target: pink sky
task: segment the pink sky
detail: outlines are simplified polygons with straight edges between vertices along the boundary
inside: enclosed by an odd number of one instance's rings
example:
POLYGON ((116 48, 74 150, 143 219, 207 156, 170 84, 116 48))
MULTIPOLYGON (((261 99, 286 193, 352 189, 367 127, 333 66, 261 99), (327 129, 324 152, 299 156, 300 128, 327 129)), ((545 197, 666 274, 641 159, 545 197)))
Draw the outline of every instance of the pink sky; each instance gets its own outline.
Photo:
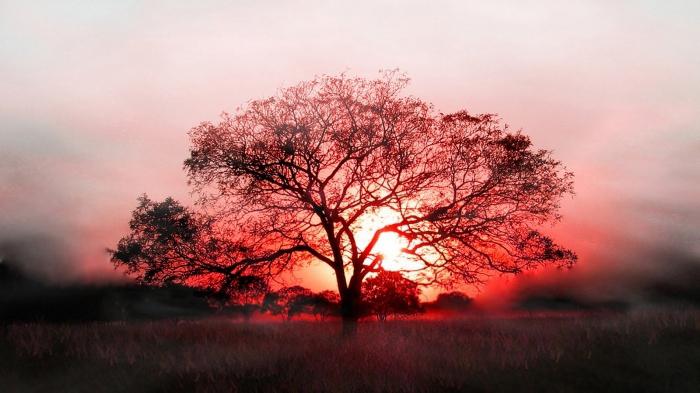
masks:
MULTIPOLYGON (((124 234, 136 197, 144 192, 157 199, 168 195, 191 202, 182 166, 188 147, 186 132, 200 121, 216 119, 222 110, 231 111, 248 100, 273 95, 277 89, 320 74, 344 72, 372 78, 379 69, 399 68, 413 79, 408 92, 434 103, 438 110, 498 113, 513 128, 523 128, 539 147, 551 149, 576 175, 576 198, 564 201, 564 221, 551 232, 581 255, 578 271, 606 271, 640 264, 636 244, 677 248, 695 257, 699 256, 700 188, 700 26, 700 3, 676 1, 584 2, 442 2, 382 1, 326 2, 195 2, 190 3, 62 2, 0 4, 0 244, 41 243, 22 250, 31 269, 69 278, 115 277, 104 250, 124 234)), ((332 284, 331 275, 299 273, 301 284, 318 288, 332 284)), ((667 262, 651 260, 643 264, 659 265, 667 262)))

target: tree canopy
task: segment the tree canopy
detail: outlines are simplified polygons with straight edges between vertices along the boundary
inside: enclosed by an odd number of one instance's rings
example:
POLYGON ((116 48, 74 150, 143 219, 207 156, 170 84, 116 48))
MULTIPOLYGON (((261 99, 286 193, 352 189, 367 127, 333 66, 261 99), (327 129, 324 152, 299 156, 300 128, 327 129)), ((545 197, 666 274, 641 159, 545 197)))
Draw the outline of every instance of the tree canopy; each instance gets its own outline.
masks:
POLYGON ((139 281, 148 284, 160 284, 172 282, 192 285, 212 290, 215 296, 231 299, 259 294, 267 290, 267 278, 270 274, 268 259, 252 257, 242 242, 233 240, 216 228, 211 218, 187 208, 171 198, 167 198, 161 202, 155 202, 144 195, 138 198, 139 204, 132 214, 129 234, 121 239, 114 250, 109 250, 115 263, 126 268, 127 272, 136 276, 139 281))
POLYGON ((205 122, 190 130, 191 148, 185 167, 201 213, 195 214, 167 199, 162 209, 171 216, 176 229, 152 241, 138 224, 143 215, 161 213, 160 206, 144 200, 135 213, 131 236, 124 237, 112 259, 142 273, 144 279, 163 279, 173 276, 189 277, 206 272, 224 288, 235 285, 245 277, 270 277, 314 260, 326 264, 335 276, 343 315, 350 320, 358 317, 363 283, 370 273, 383 270, 383 257, 375 247, 384 233, 394 233, 404 241, 403 256, 413 261, 406 277, 419 284, 479 283, 491 272, 516 273, 545 264, 569 266, 577 260, 574 253, 558 245, 541 231, 544 224, 558 220, 560 198, 572 192, 572 175, 548 150, 536 149, 527 135, 509 130, 494 114, 475 115, 464 111, 443 115, 422 99, 401 94, 409 80, 395 71, 382 73, 377 80, 326 75, 279 91, 274 97, 249 102, 232 114, 224 113, 219 123, 205 122), (356 236, 381 208, 395 213, 395 219, 383 222, 364 243, 356 236))

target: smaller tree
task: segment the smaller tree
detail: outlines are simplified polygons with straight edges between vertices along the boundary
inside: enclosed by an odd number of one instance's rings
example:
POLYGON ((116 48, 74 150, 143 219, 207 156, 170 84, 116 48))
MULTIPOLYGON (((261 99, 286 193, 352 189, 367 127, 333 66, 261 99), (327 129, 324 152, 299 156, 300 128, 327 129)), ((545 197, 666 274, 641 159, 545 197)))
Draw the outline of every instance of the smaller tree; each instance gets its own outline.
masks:
POLYGON ((458 291, 451 291, 453 292, 440 293, 437 297, 433 304, 434 308, 441 311, 458 312, 464 311, 470 308, 472 304, 472 299, 465 293, 458 291))
POLYGON ((311 312, 314 316, 314 318, 324 320, 330 316, 339 314, 340 297, 335 291, 325 290, 324 291, 314 294, 312 300, 311 312))
POLYGON ((366 294, 364 300, 367 310, 376 316, 379 321, 386 321, 389 315, 408 315, 417 313, 420 309, 420 302, 419 298, 420 292, 416 283, 406 278, 399 272, 381 270, 377 275, 366 280, 366 294))
POLYGON ((317 293, 315 293, 308 289, 300 286, 293 286, 283 288, 277 291, 268 292, 264 297, 262 309, 273 315, 280 315, 286 320, 290 320, 297 315, 306 314, 313 315, 315 319, 324 319, 339 312, 339 297, 337 293, 333 291, 327 290, 317 293))
POLYGON ((249 276, 245 276, 230 285, 227 291, 222 292, 218 291, 212 294, 210 303, 214 303, 217 308, 227 313, 242 317, 245 321, 249 321, 256 312, 262 311, 262 302, 269 289, 267 282, 259 277, 249 276))
POLYGON ((281 315, 284 319, 289 321, 296 315, 304 313, 311 313, 312 307, 312 301, 314 294, 310 289, 299 286, 292 286, 283 288, 277 291, 270 292, 266 294, 263 300, 263 310, 268 312, 273 315, 281 315))

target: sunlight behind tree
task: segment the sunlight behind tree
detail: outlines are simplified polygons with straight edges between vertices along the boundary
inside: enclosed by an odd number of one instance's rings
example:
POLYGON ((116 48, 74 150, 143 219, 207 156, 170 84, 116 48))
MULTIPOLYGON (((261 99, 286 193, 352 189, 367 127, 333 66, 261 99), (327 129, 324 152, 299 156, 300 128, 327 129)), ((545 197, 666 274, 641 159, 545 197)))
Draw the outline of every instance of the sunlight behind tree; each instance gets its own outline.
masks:
POLYGON ((558 221, 560 199, 573 191, 572 174, 546 150, 534 148, 528 136, 512 131, 493 114, 473 115, 464 110, 449 114, 438 113, 428 102, 401 94, 409 79, 397 71, 387 71, 374 80, 341 76, 324 76, 283 89, 271 98, 251 101, 232 114, 223 114, 219 123, 205 122, 190 130, 191 148, 185 166, 201 212, 197 217, 208 229, 189 241, 170 243, 203 253, 182 253, 180 248, 167 251, 174 269, 162 265, 166 262, 156 254, 131 254, 122 251, 147 249, 154 234, 132 226, 133 234, 123 239, 113 259, 116 264, 127 264, 133 273, 142 268, 148 271, 181 273, 181 280, 201 276, 215 279, 223 292, 251 271, 265 281, 313 262, 324 263, 335 277, 340 298, 340 313, 349 326, 360 317, 364 280, 383 270, 413 271, 407 278, 420 285, 478 284, 491 273, 514 274, 543 265, 572 266, 577 256, 539 231, 545 224, 558 221))

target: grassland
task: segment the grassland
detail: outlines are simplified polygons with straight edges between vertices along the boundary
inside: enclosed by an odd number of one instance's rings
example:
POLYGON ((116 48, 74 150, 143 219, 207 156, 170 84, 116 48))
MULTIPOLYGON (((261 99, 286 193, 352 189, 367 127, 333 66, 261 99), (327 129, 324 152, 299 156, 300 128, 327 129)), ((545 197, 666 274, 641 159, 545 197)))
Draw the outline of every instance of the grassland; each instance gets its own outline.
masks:
POLYGON ((218 320, 179 322, 100 323, 73 325, 37 324, 13 324, 0 327, 0 391, 7 392, 346 392, 594 392, 700 392, 700 312, 686 311, 650 311, 611 315, 507 317, 474 317, 455 320, 420 320, 360 323, 356 338, 342 338, 337 322, 240 323, 218 320))

